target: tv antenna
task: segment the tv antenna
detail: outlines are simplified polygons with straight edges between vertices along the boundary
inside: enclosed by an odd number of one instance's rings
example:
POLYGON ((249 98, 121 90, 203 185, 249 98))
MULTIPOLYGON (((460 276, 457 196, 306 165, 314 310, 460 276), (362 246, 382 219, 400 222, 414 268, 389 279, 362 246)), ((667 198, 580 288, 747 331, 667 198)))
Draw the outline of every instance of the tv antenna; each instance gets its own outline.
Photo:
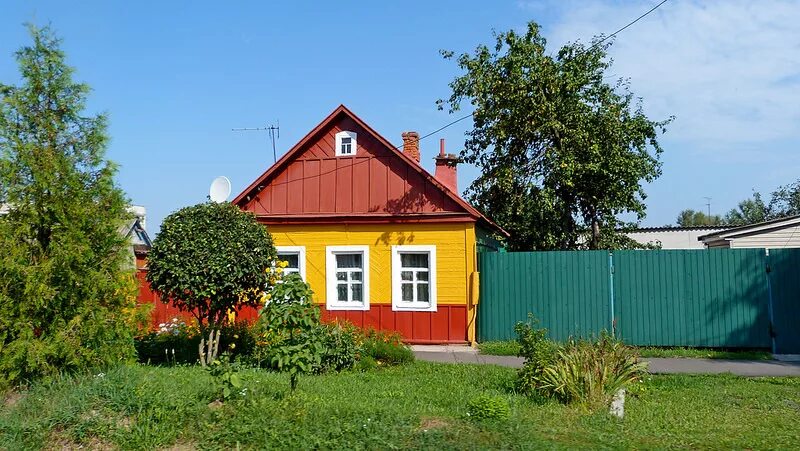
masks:
POLYGON ((276 145, 275 140, 280 138, 280 128, 279 121, 276 121, 278 126, 270 124, 268 127, 247 128, 233 128, 232 131, 268 131, 272 145, 274 163, 277 161, 276 150, 276 145))
POLYGON ((702 198, 706 199, 706 204, 709 218, 711 215, 711 202, 712 198, 710 197, 704 197, 702 198))

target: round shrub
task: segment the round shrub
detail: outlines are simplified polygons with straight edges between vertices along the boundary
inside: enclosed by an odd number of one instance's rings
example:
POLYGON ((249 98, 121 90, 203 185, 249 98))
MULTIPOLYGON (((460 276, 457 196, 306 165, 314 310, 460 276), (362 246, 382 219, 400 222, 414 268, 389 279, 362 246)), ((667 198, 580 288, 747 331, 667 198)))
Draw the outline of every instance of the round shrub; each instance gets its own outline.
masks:
POLYGON ((149 253, 147 280, 164 301, 172 301, 180 310, 191 312, 201 326, 218 326, 225 321, 228 311, 243 306, 257 306, 260 302, 265 289, 274 281, 271 273, 267 270, 276 258, 276 251, 272 239, 265 226, 258 223, 254 215, 243 211, 233 204, 209 202, 184 208, 170 215, 165 219, 149 253))

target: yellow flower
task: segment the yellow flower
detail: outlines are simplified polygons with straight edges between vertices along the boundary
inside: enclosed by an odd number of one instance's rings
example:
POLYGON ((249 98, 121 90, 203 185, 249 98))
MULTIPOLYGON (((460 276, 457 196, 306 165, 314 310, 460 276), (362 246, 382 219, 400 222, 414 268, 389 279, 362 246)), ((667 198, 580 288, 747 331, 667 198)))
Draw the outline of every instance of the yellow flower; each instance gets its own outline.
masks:
POLYGON ((280 267, 276 269, 276 271, 279 275, 280 274, 283 272, 283 268, 281 267, 280 267))
POLYGON ((280 263, 280 267, 283 268, 289 267, 288 266, 288 261, 281 261, 280 263))
POLYGON ((236 345, 237 344, 233 343, 230 345, 230 349, 235 349, 236 345))

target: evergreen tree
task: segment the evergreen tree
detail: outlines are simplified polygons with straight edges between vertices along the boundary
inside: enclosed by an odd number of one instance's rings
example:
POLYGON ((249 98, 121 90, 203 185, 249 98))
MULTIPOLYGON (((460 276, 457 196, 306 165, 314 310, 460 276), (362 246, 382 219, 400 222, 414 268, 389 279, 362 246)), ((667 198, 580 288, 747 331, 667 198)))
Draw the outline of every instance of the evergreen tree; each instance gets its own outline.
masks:
POLYGON ((0 385, 128 360, 134 356, 133 340, 136 286, 128 238, 122 234, 128 217, 125 194, 115 185, 116 166, 105 159, 107 119, 105 115, 85 115, 86 99, 90 89, 87 85, 73 81, 73 69, 66 64, 60 41, 48 27, 40 29, 29 25, 33 43, 15 52, 22 79, 20 86, 0 84, 0 203, 5 211, 0 219, 0 385))

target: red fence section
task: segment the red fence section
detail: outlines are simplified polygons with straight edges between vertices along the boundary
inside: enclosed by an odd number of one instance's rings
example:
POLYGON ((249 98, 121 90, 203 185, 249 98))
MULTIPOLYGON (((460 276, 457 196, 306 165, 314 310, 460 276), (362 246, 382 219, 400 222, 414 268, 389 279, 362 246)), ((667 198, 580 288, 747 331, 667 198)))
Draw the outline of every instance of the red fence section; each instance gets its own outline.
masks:
MULTIPOLYGON (((175 318, 179 318, 188 322, 194 318, 189 312, 181 311, 171 303, 166 303, 162 302, 159 296, 152 291, 150 286, 145 278, 147 270, 141 269, 137 272, 137 276, 139 287, 137 302, 139 305, 146 304, 153 304, 152 319, 152 325, 153 329, 157 329, 159 324, 168 322, 175 318)), ((250 307, 241 308, 237 313, 237 319, 251 321, 257 318, 257 309, 250 307)))

